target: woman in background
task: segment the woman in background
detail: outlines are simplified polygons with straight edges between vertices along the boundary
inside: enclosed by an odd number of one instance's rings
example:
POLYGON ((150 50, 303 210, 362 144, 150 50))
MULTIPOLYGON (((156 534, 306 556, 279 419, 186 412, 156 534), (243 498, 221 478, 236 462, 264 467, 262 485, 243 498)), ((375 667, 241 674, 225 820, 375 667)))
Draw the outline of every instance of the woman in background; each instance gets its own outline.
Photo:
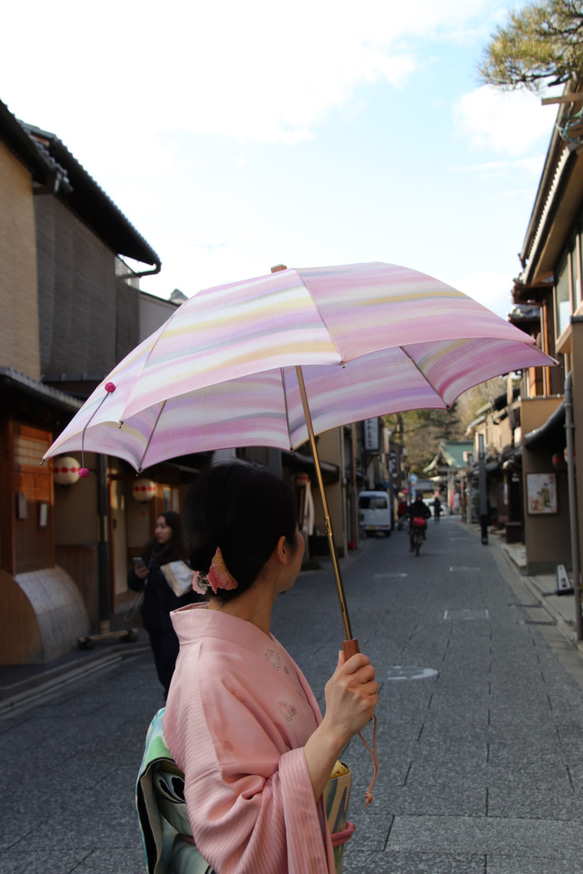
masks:
POLYGON ((154 536, 143 549, 141 560, 134 561, 134 566, 128 576, 128 586, 132 591, 144 591, 142 614, 144 627, 148 632, 158 677, 167 696, 179 648, 178 639, 170 618, 170 612, 201 598, 191 591, 181 597, 177 596, 167 581, 161 567, 171 562, 186 559, 186 550, 183 537, 182 524, 179 514, 173 511, 164 511, 156 519, 154 536))

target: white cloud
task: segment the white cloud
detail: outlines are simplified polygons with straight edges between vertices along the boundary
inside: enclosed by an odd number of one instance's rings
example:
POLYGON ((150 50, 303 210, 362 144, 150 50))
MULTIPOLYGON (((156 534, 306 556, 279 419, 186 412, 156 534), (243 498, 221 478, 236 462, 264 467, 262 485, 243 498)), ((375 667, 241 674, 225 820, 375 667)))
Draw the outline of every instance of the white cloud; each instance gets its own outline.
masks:
MULTIPOLYGON (((319 148, 301 150, 302 164, 288 149, 252 150, 248 143, 296 143, 316 136, 326 122, 324 143, 357 130, 359 119, 378 121, 376 147, 394 167, 406 166, 413 133, 407 122, 440 101, 447 107, 464 86, 468 51, 459 52, 459 45, 474 46, 476 59, 499 0, 359 0, 297 0, 291 6, 276 0, 140 0, 101 0, 100 4, 66 0, 50 5, 44 0, 30 0, 25 4, 12 3, 3 15, 3 43, 0 55, 1 98, 20 118, 55 132, 107 191, 163 257, 163 274, 143 280, 144 289, 181 287, 188 294, 205 285, 266 272, 280 248, 297 253, 297 263, 325 263, 382 258, 386 248, 418 257, 410 244, 419 220, 412 197, 394 204, 402 218, 395 238, 381 232, 379 174, 373 149, 369 169, 361 150, 353 155, 347 140, 339 187, 348 182, 338 212, 340 231, 316 238, 274 206, 266 220, 259 199, 253 216, 253 183, 264 165, 256 159, 270 154, 315 197, 305 208, 313 214, 318 212, 317 163, 310 163, 319 148), (215 148, 238 168, 228 191, 220 190, 221 180, 207 184, 204 149, 215 148), (341 212, 376 217, 368 232, 365 218, 351 237, 341 212), (389 107, 392 90, 412 84, 410 95, 389 107), (182 133, 207 133, 215 139, 200 142, 182 133), (362 257, 355 238, 367 239, 362 257), (224 247, 205 250, 205 241, 224 247), (430 72, 439 72, 434 89, 430 72)), ((461 140, 445 143, 443 163, 465 165, 464 142, 481 142, 492 151, 473 159, 481 174, 503 174, 509 158, 520 162, 529 151, 507 148, 514 133, 524 141, 524 120, 513 110, 505 115, 494 111, 480 89, 462 98, 455 110, 461 140)), ((461 272, 482 262, 471 255, 470 243, 461 262, 446 249, 426 253, 428 273, 433 261, 461 272)), ((446 111, 434 115, 436 144, 452 133, 446 111)), ((535 104, 531 111, 543 117, 547 136, 556 110, 535 104)), ((424 180, 422 167, 412 176, 419 192, 431 191, 434 180, 424 180)), ((466 205, 459 210, 461 234, 469 224, 466 205)), ((513 164, 522 174, 513 187, 529 183, 524 165, 513 164)), ((499 265, 492 252, 485 266, 499 265)), ((512 279, 505 278, 506 299, 512 279)))
POLYGON ((471 148, 490 150, 498 154, 518 157, 526 154, 534 147, 547 142, 556 117, 556 106, 541 106, 541 97, 525 91, 502 91, 487 84, 462 96, 453 109, 453 122, 459 136, 467 138, 471 148))
POLYGON ((457 39, 459 29, 478 19, 482 10, 493 5, 491 0, 420 0, 399 4, 378 0, 361 0, 357 8, 352 0, 296 0, 292 7, 269 0, 168 0, 163 4, 130 0, 104 0, 98 5, 62 0, 58 13, 42 0, 31 0, 26 6, 15 4, 7 14, 0 67, 4 98, 37 124, 63 131, 70 118, 91 127, 93 138, 105 130, 134 131, 137 137, 174 129, 231 136, 244 141, 293 143, 311 136, 314 125, 333 109, 348 105, 362 85, 382 82, 401 87, 422 62, 421 40, 434 37, 457 39))

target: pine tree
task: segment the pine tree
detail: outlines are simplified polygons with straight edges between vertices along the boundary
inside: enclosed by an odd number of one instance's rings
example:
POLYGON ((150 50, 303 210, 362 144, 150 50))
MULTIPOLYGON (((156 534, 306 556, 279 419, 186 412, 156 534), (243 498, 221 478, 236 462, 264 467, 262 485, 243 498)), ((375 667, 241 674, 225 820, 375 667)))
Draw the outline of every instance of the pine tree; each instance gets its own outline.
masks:
POLYGON ((517 88, 521 86, 536 92, 540 87, 560 85, 572 80, 576 82, 583 80, 583 0, 546 0, 529 4, 517 12, 510 12, 508 25, 497 28, 486 48, 484 58, 478 69, 480 79, 485 83, 505 88, 517 88))

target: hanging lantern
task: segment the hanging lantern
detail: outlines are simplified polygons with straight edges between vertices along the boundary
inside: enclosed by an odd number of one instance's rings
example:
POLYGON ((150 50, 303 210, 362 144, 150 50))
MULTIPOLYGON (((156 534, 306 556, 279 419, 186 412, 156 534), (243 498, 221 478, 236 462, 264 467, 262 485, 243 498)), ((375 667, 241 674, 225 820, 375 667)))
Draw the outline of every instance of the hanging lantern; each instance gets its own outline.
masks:
POLYGON ((155 497, 156 491, 156 485, 154 481, 143 478, 135 481, 132 487, 132 494, 135 499, 140 502, 146 502, 151 500, 155 497))
POLYGON ((72 457, 65 456, 55 459, 53 466, 53 472, 54 482, 59 485, 71 485, 76 483, 79 479, 80 462, 72 457))

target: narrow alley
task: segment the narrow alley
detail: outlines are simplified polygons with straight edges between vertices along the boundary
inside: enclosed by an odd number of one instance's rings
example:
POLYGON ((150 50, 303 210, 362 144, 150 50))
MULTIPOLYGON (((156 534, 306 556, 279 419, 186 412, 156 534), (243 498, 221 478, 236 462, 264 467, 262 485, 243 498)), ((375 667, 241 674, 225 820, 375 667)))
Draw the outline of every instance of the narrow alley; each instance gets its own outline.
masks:
MULTIPOLYGON (((343 757, 354 773, 349 815, 358 827, 344 854, 343 874, 560 874, 581 872, 581 821, 583 817, 583 659, 506 558, 495 537, 484 547, 476 531, 448 516, 436 526, 432 521, 419 558, 409 553, 406 532, 394 531, 390 538, 368 541, 341 563, 353 632, 375 665, 381 688, 378 715, 379 771, 372 805, 364 810, 364 795, 373 766, 359 738, 353 739, 343 757)), ((139 654, 60 688, 50 697, 0 718, 3 747, 0 842, 0 868, 4 874, 138 873, 145 870, 133 799, 134 782, 149 721, 163 701, 149 652, 139 654)), ((324 683, 334 668, 343 634, 332 575, 324 560, 320 571, 302 573, 294 589, 282 596, 274 611, 273 632, 302 667, 322 705, 324 683)))

